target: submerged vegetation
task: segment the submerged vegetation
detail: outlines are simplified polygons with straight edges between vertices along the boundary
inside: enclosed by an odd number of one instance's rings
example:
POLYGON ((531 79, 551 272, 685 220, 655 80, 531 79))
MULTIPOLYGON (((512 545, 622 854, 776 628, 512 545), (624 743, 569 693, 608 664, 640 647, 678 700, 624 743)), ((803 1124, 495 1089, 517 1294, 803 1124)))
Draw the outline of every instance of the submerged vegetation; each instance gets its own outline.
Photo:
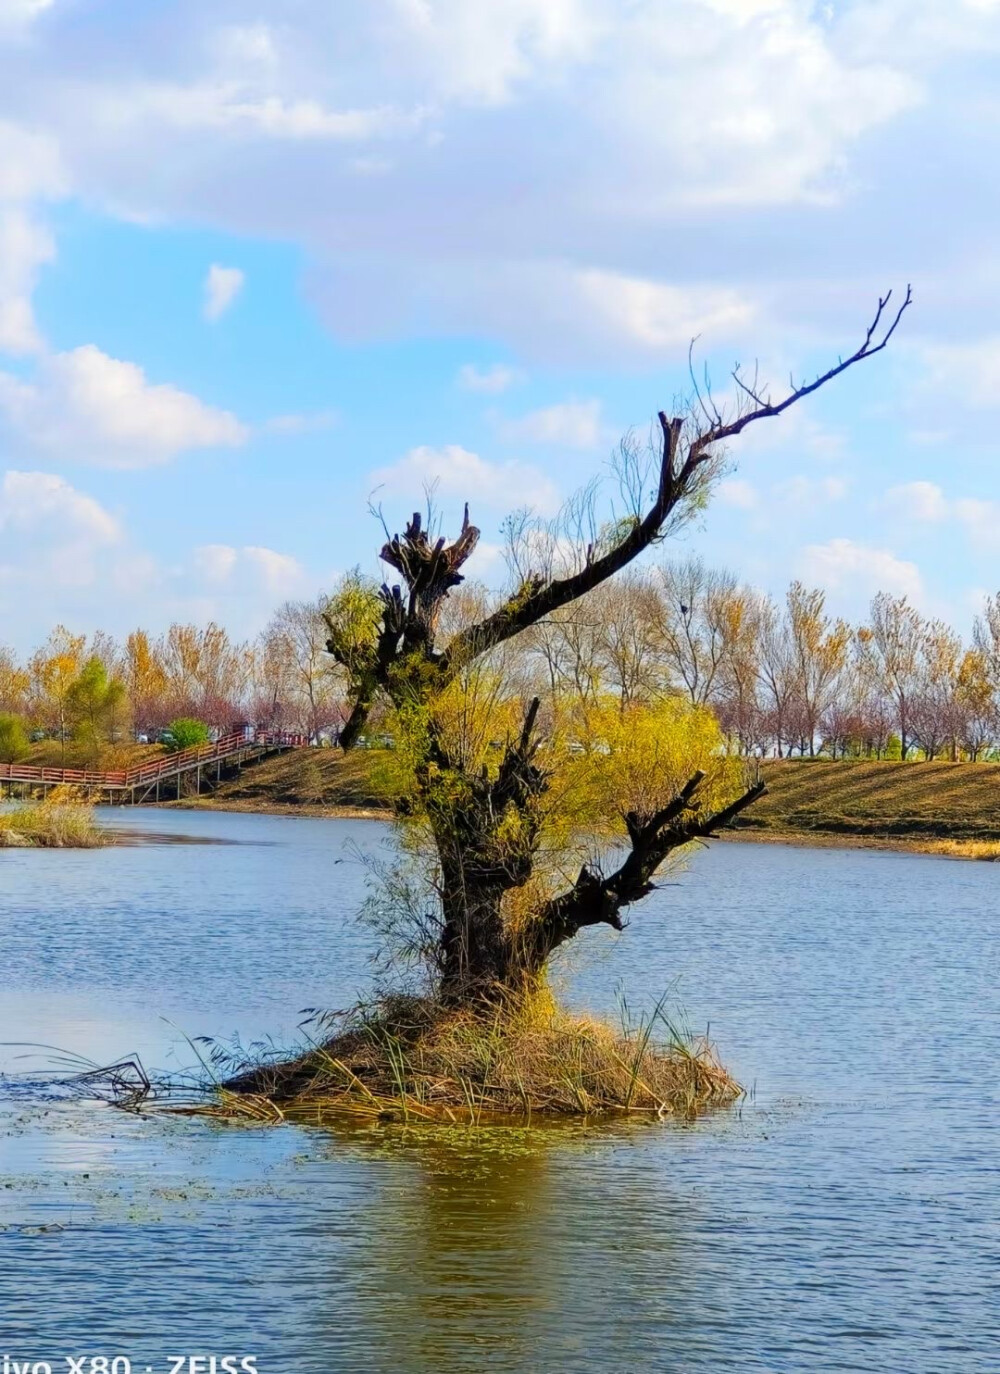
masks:
POLYGON ((0 811, 0 848, 96 848, 112 842, 109 833, 96 823, 93 807, 86 803, 75 789, 67 787, 55 787, 39 802, 19 805, 0 811))

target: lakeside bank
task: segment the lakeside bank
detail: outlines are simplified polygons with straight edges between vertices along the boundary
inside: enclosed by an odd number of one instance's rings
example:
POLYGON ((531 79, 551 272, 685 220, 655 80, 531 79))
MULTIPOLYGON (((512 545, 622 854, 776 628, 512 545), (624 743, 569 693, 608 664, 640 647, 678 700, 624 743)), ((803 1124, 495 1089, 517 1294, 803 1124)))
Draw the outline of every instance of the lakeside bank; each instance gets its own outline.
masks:
MULTIPOLYGON (((1000 764, 987 763, 796 760, 765 760, 760 768, 769 790, 726 836, 726 840, 847 848, 862 848, 919 852, 958 858, 993 859, 1000 857, 1000 764)), ((213 794, 166 805, 252 813, 343 819, 386 819, 391 815, 372 778, 371 757, 361 750, 345 756, 333 750, 296 751, 244 768, 239 778, 222 784, 213 794)))

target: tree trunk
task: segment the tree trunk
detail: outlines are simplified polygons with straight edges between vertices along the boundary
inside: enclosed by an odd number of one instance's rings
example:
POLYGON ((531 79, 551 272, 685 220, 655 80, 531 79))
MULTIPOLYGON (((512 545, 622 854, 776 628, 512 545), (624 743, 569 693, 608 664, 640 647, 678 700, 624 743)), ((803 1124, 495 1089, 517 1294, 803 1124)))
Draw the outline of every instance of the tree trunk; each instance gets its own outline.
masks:
POLYGON ((495 884, 479 883, 463 878, 453 885, 446 879, 442 899, 443 922, 439 953, 440 975, 439 992, 443 1003, 457 1005, 494 1000, 505 991, 512 990, 521 979, 521 970, 516 968, 502 916, 503 889, 495 884))

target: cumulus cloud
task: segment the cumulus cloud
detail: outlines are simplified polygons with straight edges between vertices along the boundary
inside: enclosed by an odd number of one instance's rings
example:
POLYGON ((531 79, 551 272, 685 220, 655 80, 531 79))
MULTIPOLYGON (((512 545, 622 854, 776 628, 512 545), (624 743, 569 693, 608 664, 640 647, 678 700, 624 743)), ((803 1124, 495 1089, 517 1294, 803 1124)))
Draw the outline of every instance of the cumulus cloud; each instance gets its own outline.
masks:
POLYGON ((533 443, 583 449, 595 448, 602 438, 601 404, 598 399, 581 401, 575 400, 538 409, 516 419, 503 422, 503 433, 514 439, 522 439, 533 443))
POLYGON ((168 564, 137 543, 121 516, 56 474, 40 471, 9 470, 0 474, 0 616, 5 640, 27 650, 51 624, 62 622, 87 631, 101 627, 121 635, 141 622, 156 631, 174 619, 203 621, 220 618, 234 634, 252 634, 261 628, 279 601, 314 594, 319 580, 311 576, 294 555, 259 545, 207 544, 187 551, 175 549, 168 564))
POLYGON ((36 602, 55 604, 54 618, 60 619, 59 598, 93 587, 121 543, 123 535, 118 520, 94 498, 78 490, 58 476, 44 472, 8 470, 0 481, 0 604, 5 624, 14 626, 19 616, 34 619, 40 610, 36 602))
POLYGON ((921 480, 888 488, 880 504, 886 512, 917 523, 932 523, 940 525, 946 522, 960 525, 973 546, 979 549, 994 551, 1000 547, 1000 502, 979 497, 949 498, 941 487, 929 481, 921 480))
POLYGON ((410 491, 415 495, 427 487, 443 495, 493 508, 507 509, 514 505, 530 506, 541 514, 552 514, 560 504, 558 491, 550 479, 533 467, 516 461, 493 463, 458 445, 447 445, 442 447, 419 446, 411 450, 394 465, 380 469, 372 474, 372 484, 389 486, 393 491, 410 491))
POLYGON ((24 124, 0 118, 0 202, 25 202, 35 198, 48 198, 60 196, 68 189, 67 176, 57 138, 53 134, 28 128, 24 124))
POLYGON ((249 432, 232 413, 212 407, 172 385, 149 383, 139 365, 110 357, 92 344, 41 358, 36 378, 28 383, 8 373, 0 373, 0 416, 15 439, 32 448, 58 454, 62 459, 82 461, 113 468, 138 468, 163 463, 185 450, 243 444, 249 432))
POLYGON ((219 589, 237 585, 244 589, 248 587, 263 591, 276 600, 302 594, 308 585, 305 569, 294 556, 259 546, 244 546, 240 548, 223 544, 199 546, 194 552, 192 562, 197 573, 210 588, 219 589))
MULTIPOLYGON (((295 241, 311 257, 310 287, 337 328, 377 333, 418 326, 424 333, 475 327, 546 353, 618 356, 624 339, 639 353, 684 348, 693 332, 724 344, 760 317, 757 261, 767 226, 724 218, 732 208, 832 205, 851 197, 851 156, 872 136, 912 112, 924 96, 923 81, 896 62, 895 48, 799 0, 645 0, 627 8, 608 0, 385 0, 339 10, 262 0, 250 16, 183 1, 156 28, 141 10, 127 34, 76 6, 55 6, 0 101, 15 121, 33 123, 59 146, 68 174, 93 202, 142 219, 191 217, 227 230, 295 241), (348 278, 361 273, 354 300, 348 278)), ((794 280, 808 244, 810 271, 818 259, 811 232, 789 236, 799 262, 780 262, 794 280)), ((9 8, 32 8, 31 0, 4 0, 9 8)))
POLYGON ((802 550, 799 560, 799 574, 804 580, 832 592, 842 592, 869 597, 881 590, 908 597, 916 602, 923 596, 923 582, 916 563, 899 559, 891 551, 859 544, 848 538, 835 538, 824 544, 811 545, 802 550))
POLYGON ((0 485, 0 528, 6 535, 18 531, 37 534, 43 526, 71 540, 81 537, 99 544, 113 543, 121 538, 119 522, 95 499, 77 490, 60 477, 50 473, 7 470, 0 485))
POLYGON ((209 269, 203 286, 203 314, 206 320, 216 321, 230 308, 243 288, 245 281, 245 275, 241 269, 212 264, 209 269))

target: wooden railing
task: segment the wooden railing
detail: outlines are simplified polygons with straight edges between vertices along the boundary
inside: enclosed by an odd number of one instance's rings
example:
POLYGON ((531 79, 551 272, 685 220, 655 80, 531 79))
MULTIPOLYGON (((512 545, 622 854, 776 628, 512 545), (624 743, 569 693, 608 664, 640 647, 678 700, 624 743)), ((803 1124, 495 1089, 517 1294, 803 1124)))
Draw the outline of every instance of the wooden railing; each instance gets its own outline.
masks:
POLYGON ((121 789, 128 790, 229 758, 240 753, 268 752, 277 749, 301 747, 309 743, 305 735, 278 731, 258 731, 250 738, 242 732, 233 732, 213 742, 174 752, 128 769, 106 771, 71 769, 12 763, 0 763, 0 781, 67 785, 114 790, 121 789))

